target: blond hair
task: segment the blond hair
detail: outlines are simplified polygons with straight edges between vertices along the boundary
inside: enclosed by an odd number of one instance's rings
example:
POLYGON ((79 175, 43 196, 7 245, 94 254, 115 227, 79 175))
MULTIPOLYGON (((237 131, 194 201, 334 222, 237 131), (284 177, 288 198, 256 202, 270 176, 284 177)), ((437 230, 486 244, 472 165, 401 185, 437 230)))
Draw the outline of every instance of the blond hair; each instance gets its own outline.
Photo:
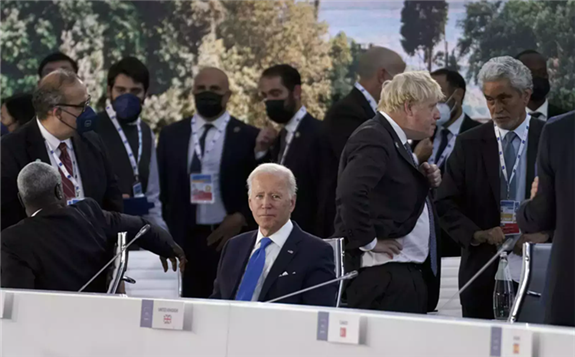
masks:
POLYGON ((440 85, 432 78, 428 72, 422 71, 413 71, 396 75, 391 81, 386 81, 383 85, 380 101, 378 105, 378 110, 388 113, 403 109, 404 103, 415 104, 420 104, 427 101, 434 101, 438 102, 444 98, 440 85))

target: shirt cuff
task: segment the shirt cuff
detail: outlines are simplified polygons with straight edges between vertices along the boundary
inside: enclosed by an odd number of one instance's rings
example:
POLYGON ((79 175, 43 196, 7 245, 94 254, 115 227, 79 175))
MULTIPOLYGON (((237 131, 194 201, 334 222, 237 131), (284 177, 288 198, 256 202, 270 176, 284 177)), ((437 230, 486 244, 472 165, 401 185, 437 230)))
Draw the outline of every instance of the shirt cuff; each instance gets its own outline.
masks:
POLYGON ((258 151, 260 152, 255 152, 255 159, 258 160, 262 159, 267 153, 267 151, 258 151))
POLYGON ((360 247, 360 250, 365 251, 370 251, 374 249, 377 243, 377 238, 374 238, 373 241, 366 245, 362 247, 360 247))

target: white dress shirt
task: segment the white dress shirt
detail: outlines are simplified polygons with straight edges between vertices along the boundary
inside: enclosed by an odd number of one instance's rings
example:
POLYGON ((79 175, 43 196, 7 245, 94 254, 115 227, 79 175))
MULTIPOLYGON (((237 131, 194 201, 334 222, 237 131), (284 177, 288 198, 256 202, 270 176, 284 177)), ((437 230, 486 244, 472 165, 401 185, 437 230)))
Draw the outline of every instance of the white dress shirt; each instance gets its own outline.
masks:
POLYGON ((51 165, 59 171, 59 167, 56 160, 51 154, 48 145, 49 144, 58 158, 60 157, 61 153, 59 146, 62 142, 66 144, 68 153, 71 159, 73 172, 69 173, 71 175, 75 178, 79 187, 77 194, 77 198, 85 198, 81 176, 78 164, 71 139, 67 139, 62 141, 50 133, 42 124, 38 119, 36 119, 38 126, 40 130, 41 134, 45 140, 45 144, 48 156, 50 160, 51 165))
MULTIPOLYGON (((375 247, 377 241, 377 237, 367 246, 362 247, 363 252, 361 268, 376 266, 391 262, 416 263, 423 263, 427 258, 429 254, 430 224, 428 207, 426 202, 413 230, 404 237, 394 239, 404 247, 399 254, 390 259, 386 253, 377 253, 369 251, 375 247)), ((407 144, 407 137, 405 133, 395 121, 385 113, 380 112, 388 121, 398 136, 403 145, 407 144)))
MULTIPOLYGON (((300 123, 303 118, 307 113, 306 107, 302 105, 298 110, 292 117, 284 127, 286 130, 286 139, 285 137, 286 144, 290 142, 290 147, 294 136, 300 123)), ((260 160, 267 154, 268 150, 264 151, 259 151, 255 153, 256 160, 260 160)), ((284 158, 290 148, 286 146, 286 148, 283 153, 284 158)), ((278 158, 279 162, 283 158, 278 158)))
MULTIPOLYGON (((265 262, 264 267, 253 294, 251 301, 258 301, 259 296, 266 278, 270 271, 283 246, 291 233, 293 226, 293 224, 290 219, 276 232, 268 237, 272 242, 265 249, 265 262)), ((254 247, 250 255, 250 258, 261 245, 261 240, 266 237, 258 230, 256 242, 254 247)))
POLYGON ((144 218, 168 231, 167 225, 162 217, 162 205, 160 199, 160 187, 156 151, 155 142, 155 136, 153 132, 151 132, 151 154, 147 187, 145 195, 146 195, 148 202, 154 203, 154 207, 150 208, 148 214, 143 216, 144 218))
POLYGON ((354 85, 364 96, 372 108, 375 113, 377 113, 377 103, 371 94, 358 82, 357 81, 354 85))
POLYGON ((527 113, 531 114, 532 113, 537 112, 543 114, 538 118, 541 120, 545 121, 550 118, 548 116, 548 111, 549 103, 547 99, 546 99, 544 103, 538 108, 536 110, 532 110, 527 107, 527 113))
MULTIPOLYGON (((227 124, 226 120, 231 115, 226 111, 223 115, 209 123, 215 126, 207 134, 205 142, 204 154, 202 160, 202 174, 211 174, 213 181, 212 191, 214 195, 214 204, 198 204, 196 211, 196 220, 197 224, 209 225, 221 223, 227 214, 225 207, 222 200, 220 185, 220 170, 225 138, 227 124), (219 129, 222 133, 213 146, 210 146, 219 129)), ((192 129, 197 135, 199 140, 204 133, 207 121, 198 114, 194 114, 194 118, 195 122, 192 129)), ((190 135, 188 154, 188 172, 190 172, 191 162, 195 154, 194 143, 194 136, 190 135)))
MULTIPOLYGON (((519 180, 516 185, 515 198, 517 201, 521 202, 526 198, 525 196, 527 181, 527 157, 528 135, 525 136, 525 144, 517 169, 516 174, 513 180, 519 180)), ((511 252, 508 256, 508 259, 511 276, 514 281, 519 282, 522 268, 522 257, 511 252)), ((524 132, 531 119, 529 114, 527 114, 526 118, 514 131, 518 136, 524 132)), ((505 137, 510 131, 501 128, 498 128, 502 141, 505 137)), ((513 144, 516 153, 518 151, 520 144, 520 140, 514 140, 513 144)), ((499 169, 499 175, 501 181, 502 179, 502 172, 500 167, 499 169)))

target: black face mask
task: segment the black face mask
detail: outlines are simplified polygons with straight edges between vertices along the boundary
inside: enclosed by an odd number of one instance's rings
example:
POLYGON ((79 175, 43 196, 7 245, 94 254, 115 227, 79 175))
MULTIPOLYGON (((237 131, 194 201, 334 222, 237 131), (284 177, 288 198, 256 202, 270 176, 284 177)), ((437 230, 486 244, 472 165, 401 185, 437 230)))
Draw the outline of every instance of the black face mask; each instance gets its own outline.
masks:
POLYGON ((203 117, 209 119, 215 117, 223 111, 222 100, 224 96, 210 91, 206 91, 194 95, 196 108, 197 112, 203 117))
POLYGON ((286 124, 292 118, 295 113, 295 103, 287 98, 288 99, 274 100, 265 100, 266 112, 269 118, 273 121, 279 124, 286 124))
POLYGON ((544 100, 549 92, 550 90, 550 83, 548 78, 537 77, 533 77, 533 92, 531 96, 531 100, 537 101, 544 100))

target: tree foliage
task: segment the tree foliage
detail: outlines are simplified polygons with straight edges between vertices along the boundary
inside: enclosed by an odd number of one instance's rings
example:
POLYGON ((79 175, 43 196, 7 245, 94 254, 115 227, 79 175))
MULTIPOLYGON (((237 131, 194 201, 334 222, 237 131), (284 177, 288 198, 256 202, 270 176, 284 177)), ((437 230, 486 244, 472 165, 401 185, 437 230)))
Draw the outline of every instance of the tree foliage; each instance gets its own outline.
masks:
POLYGON ((484 0, 466 5, 466 18, 459 23, 464 33, 458 45, 462 55, 469 55, 469 64, 468 79, 475 79, 482 65, 493 57, 505 55, 513 56, 526 49, 533 49, 537 50, 549 58, 548 62, 552 84, 552 90, 551 95, 552 101, 565 108, 575 108, 575 48, 575 1, 522 1, 512 0, 508 2, 490 2, 484 0))
POLYGON ((401 15, 401 19, 402 25, 400 31, 402 37, 401 42, 402 46, 406 53, 413 57, 419 50, 423 50, 425 62, 428 64, 428 70, 431 71, 433 59, 433 50, 444 34, 444 30, 447 19, 448 5, 446 1, 419 1, 405 0, 401 15))

